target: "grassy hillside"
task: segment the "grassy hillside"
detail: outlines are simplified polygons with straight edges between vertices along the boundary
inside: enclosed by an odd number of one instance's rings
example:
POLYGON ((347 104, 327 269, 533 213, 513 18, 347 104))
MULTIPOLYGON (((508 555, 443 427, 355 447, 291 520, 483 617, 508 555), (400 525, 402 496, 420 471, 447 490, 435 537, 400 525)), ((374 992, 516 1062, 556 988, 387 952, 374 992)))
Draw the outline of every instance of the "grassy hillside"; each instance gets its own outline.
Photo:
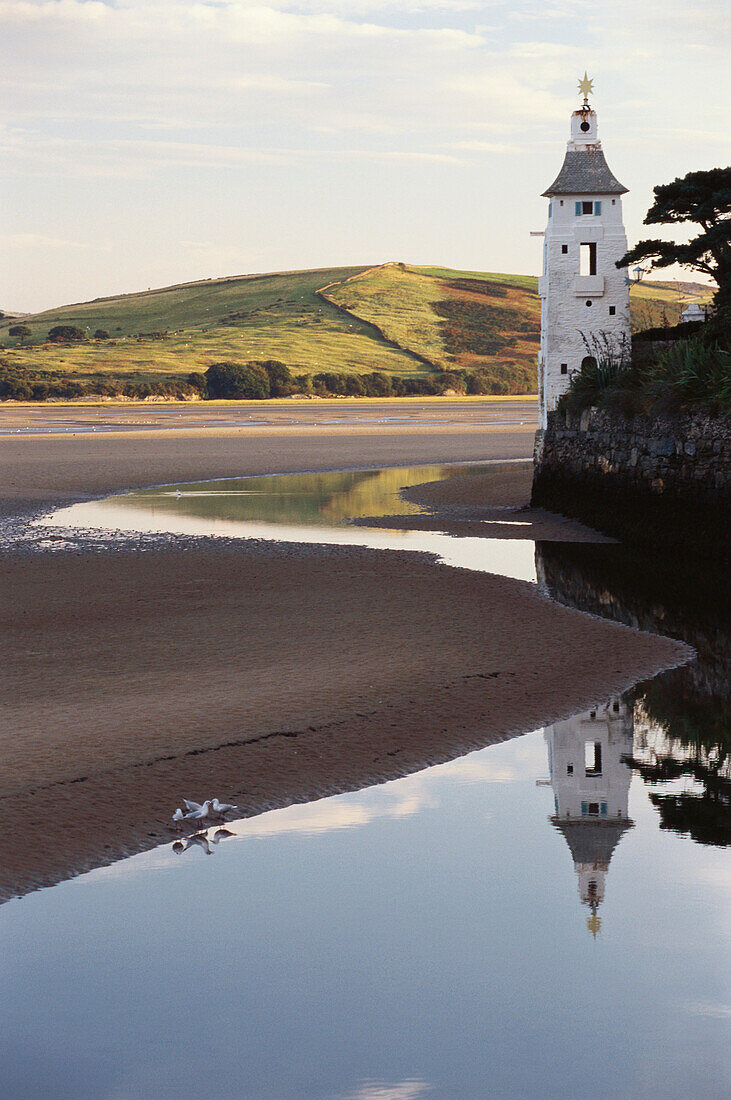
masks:
POLYGON ((382 369, 400 375, 425 368, 408 353, 389 347, 367 324, 343 314, 315 293, 322 286, 358 272, 362 267, 224 279, 190 284, 58 308, 24 318, 32 333, 25 346, 7 335, 7 325, 0 322, 0 340, 13 349, 9 357, 14 366, 69 373, 84 381, 101 373, 112 378, 136 377, 153 380, 205 370, 210 363, 223 360, 282 359, 294 370, 312 373, 338 365, 338 369, 359 373, 382 369), (79 325, 92 335, 99 329, 106 330, 111 338, 67 346, 44 343, 49 328, 60 324, 79 325))
POLYGON ((500 276, 440 270, 412 268, 402 264, 389 264, 354 275, 322 293, 353 315, 375 324, 389 340, 416 353, 441 370, 487 370, 499 377, 520 379, 527 384, 535 382, 535 367, 540 331, 540 303, 534 291, 504 282, 500 276))
MULTIPOLYGON (((71 380, 94 385, 103 381, 134 383, 184 379, 192 372, 203 373, 212 362, 282 359, 294 373, 314 375, 327 371, 365 375, 378 370, 404 378, 429 376, 459 370, 477 372, 500 392, 535 392, 535 368, 539 331, 539 304, 535 277, 389 264, 371 268, 355 267, 255 275, 203 281, 61 307, 21 318, 32 332, 24 343, 8 334, 14 319, 0 317, 0 344, 7 367, 33 376, 71 380), (77 325, 89 332, 89 340, 65 346, 45 341, 49 329, 59 324, 77 325), (98 329, 108 333, 108 338, 93 338, 98 329)), ((709 299, 710 291, 695 284, 648 282, 631 289, 633 324, 639 328, 678 321, 682 301, 709 299)))
POLYGON ((680 323, 682 310, 693 301, 704 305, 711 301, 713 290, 707 286, 699 283, 649 280, 631 287, 630 293, 632 328, 637 331, 658 327, 671 327, 680 323))

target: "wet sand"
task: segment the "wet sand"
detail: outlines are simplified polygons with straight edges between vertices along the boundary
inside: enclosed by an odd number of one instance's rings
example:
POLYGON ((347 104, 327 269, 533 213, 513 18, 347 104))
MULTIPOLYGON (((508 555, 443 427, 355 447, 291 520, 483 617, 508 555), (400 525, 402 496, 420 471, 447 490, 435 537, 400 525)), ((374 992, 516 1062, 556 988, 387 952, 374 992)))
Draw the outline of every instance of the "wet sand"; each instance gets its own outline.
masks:
MULTIPOLYGON (((35 553, 3 549, 0 666, 3 670, 0 795, 7 815, 0 894, 5 899, 173 838, 170 815, 180 799, 217 796, 237 801, 244 815, 396 777, 575 712, 687 657, 688 647, 583 615, 550 602, 529 584, 435 565, 424 555, 182 539, 167 548, 35 553)), ((215 429, 67 437, 17 437, 0 441, 0 507, 6 516, 121 488, 186 479, 356 466, 529 457, 533 431, 473 430, 461 423, 452 429, 270 428, 255 436, 215 429)), ((524 506, 528 466, 508 466, 485 476, 477 505, 466 502, 462 485, 442 508, 524 506)))

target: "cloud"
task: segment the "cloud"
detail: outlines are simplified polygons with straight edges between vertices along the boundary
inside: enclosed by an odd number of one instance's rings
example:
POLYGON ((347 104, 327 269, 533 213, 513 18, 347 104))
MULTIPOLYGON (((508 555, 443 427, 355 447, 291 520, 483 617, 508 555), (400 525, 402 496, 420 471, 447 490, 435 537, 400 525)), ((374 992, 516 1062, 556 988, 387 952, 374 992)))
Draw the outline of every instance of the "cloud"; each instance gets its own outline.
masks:
POLYGON ((353 1089, 345 1093, 339 1094, 338 1100, 417 1100, 432 1091, 433 1086, 422 1080, 409 1078, 399 1082, 391 1083, 370 1081, 358 1085, 353 1089))
MULTIPOLYGON (((42 222, 50 237, 77 238, 78 199, 66 180, 88 184, 83 232, 91 242, 105 234, 129 239, 129 280, 137 263, 140 284, 148 285, 158 261, 144 251, 150 231, 175 215, 169 196, 185 194, 204 225, 188 232, 169 225, 168 236, 214 239, 223 204, 247 240, 267 225, 283 227, 271 244, 271 264, 306 267, 318 248, 348 261, 351 248, 390 256, 396 243, 406 256, 435 248, 434 262, 528 271, 535 258, 517 239, 509 217, 476 233, 466 229, 466 207, 445 190, 440 215, 420 231, 403 219, 370 227, 367 241, 358 235, 353 202, 366 209, 390 177, 385 202, 399 203, 404 186, 413 189, 417 168, 424 202, 448 185, 450 169, 465 196, 489 187, 489 209, 523 211, 560 160, 578 77, 586 67, 595 78, 604 146, 620 178, 644 192, 630 236, 638 235, 653 183, 718 161, 725 153, 725 9, 717 0, 691 0, 682 8, 656 0, 616 0, 611 8, 582 0, 369 0, 13 0, 0 0, 0 30, 5 48, 0 90, 11 129, 1 134, 0 172, 18 210, 30 189, 48 187, 54 223, 42 222), (327 195, 327 208, 301 200, 307 187, 327 195), (520 172, 510 173, 513 155, 520 156, 520 172)), ((17 264, 7 294, 53 279, 29 260, 24 274, 17 264)), ((269 266, 262 240, 256 240, 259 265, 269 266)), ((87 268, 92 297, 101 272, 87 268)), ((171 256, 164 277, 174 279, 178 259, 171 256)), ((14 229, 36 228, 28 210, 26 223, 13 220, 14 229)), ((108 264, 105 286, 118 277, 108 264)))
POLYGON ((514 153, 520 151, 520 147, 516 144, 507 143, 489 142, 481 140, 472 140, 470 141, 462 141, 449 143, 451 148, 467 152, 506 153, 514 153))
POLYGON ((701 1016, 708 1019, 727 1020, 731 1020, 731 1005, 713 1002, 693 1002, 684 1006, 685 1010, 691 1014, 701 1016))
POLYGON ((0 246, 9 249, 32 249, 39 248, 44 250, 51 249, 85 249, 91 246, 86 242, 67 240, 39 234, 27 233, 7 234, 0 235, 0 246))

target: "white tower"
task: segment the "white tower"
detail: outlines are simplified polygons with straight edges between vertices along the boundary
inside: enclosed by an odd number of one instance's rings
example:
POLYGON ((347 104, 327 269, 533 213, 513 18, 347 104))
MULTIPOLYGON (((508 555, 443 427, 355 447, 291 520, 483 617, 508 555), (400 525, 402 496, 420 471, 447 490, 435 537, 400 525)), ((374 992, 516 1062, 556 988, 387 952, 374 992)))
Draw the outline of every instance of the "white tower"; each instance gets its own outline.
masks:
POLYGON ((538 368, 541 429, 546 427, 546 417, 568 385, 571 376, 588 357, 596 359, 604 352, 619 358, 628 354, 630 346, 629 283, 626 270, 614 266, 628 248, 623 224, 621 196, 627 192, 608 168, 597 133, 597 116, 587 100, 593 84, 585 75, 578 88, 584 96, 583 106, 572 114, 570 138, 561 172, 543 195, 549 199, 547 228, 544 235, 543 273, 538 285, 541 302, 541 339, 538 368))
POLYGON ((621 758, 633 752, 633 710, 619 699, 612 699, 606 704, 544 729, 548 753, 549 773, 555 800, 555 813, 550 819, 567 840, 577 875, 581 902, 589 907, 588 928, 595 936, 600 926, 599 907, 604 898, 606 876, 612 854, 624 832, 634 825, 628 815, 628 799, 632 772, 621 758))

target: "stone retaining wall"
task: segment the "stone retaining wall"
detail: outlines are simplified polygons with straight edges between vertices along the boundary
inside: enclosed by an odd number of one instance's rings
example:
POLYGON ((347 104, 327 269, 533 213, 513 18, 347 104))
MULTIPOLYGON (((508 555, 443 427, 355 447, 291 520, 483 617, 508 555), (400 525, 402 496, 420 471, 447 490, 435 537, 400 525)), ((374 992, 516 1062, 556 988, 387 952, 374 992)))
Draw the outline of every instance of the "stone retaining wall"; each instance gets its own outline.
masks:
POLYGON ((580 414, 552 412, 546 430, 537 432, 532 504, 579 518, 605 533, 639 545, 661 543, 667 548, 691 545, 700 555, 728 552, 731 535, 731 421, 697 413, 676 417, 626 417, 591 408, 580 414))

